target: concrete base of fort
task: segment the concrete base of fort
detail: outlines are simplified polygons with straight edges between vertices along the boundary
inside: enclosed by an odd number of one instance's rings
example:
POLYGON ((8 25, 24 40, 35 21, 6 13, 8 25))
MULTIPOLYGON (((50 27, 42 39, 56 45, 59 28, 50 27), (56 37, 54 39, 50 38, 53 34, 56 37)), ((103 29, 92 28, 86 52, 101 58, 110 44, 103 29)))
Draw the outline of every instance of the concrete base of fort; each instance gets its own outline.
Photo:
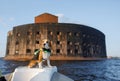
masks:
POLYGON ((32 55, 30 56, 18 55, 20 56, 16 55, 12 56, 13 55, 7 55, 9 56, 5 56, 4 59, 5 60, 9 60, 22 61, 28 61, 32 59, 34 57, 32 55))
MULTIPOLYGON (((50 60, 103 60, 107 58, 92 57, 87 57, 73 56, 52 56, 51 55, 50 60)), ((8 56, 4 57, 5 60, 9 60, 22 61, 28 61, 32 59, 34 57, 32 56, 8 56)))

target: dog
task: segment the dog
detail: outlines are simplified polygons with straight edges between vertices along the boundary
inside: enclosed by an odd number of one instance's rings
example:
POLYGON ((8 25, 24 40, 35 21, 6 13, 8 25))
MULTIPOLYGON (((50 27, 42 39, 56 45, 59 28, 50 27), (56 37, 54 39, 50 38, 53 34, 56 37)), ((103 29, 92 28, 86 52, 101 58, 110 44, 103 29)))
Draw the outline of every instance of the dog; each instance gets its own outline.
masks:
POLYGON ((37 57, 38 59, 34 59, 30 61, 30 63, 29 64, 28 67, 32 68, 31 67, 34 67, 36 64, 38 64, 39 68, 43 68, 43 61, 47 61, 47 65, 48 67, 51 67, 51 64, 50 64, 50 54, 51 54, 51 50, 50 50, 50 47, 48 41, 46 39, 45 40, 43 40, 43 48, 41 48, 35 52, 34 54, 37 55, 37 57), (38 54, 38 55, 37 54, 38 54))

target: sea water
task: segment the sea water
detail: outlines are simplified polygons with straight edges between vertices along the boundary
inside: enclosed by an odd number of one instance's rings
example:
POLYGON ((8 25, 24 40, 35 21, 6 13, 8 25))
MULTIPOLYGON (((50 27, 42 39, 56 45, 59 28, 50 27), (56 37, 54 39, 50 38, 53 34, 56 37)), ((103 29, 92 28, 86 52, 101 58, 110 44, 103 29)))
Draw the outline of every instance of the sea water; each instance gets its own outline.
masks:
MULTIPOLYGON (((120 81, 120 59, 106 59, 108 60, 92 61, 51 61, 51 65, 57 66, 58 67, 58 71, 63 74, 75 80, 76 81, 120 81)), ((23 66, 27 66, 29 62, 25 62, 11 61, 6 61, 1 58, 0 61, 0 69, 2 72, 2 74, 5 74, 13 72, 15 69, 15 68, 23 66)))

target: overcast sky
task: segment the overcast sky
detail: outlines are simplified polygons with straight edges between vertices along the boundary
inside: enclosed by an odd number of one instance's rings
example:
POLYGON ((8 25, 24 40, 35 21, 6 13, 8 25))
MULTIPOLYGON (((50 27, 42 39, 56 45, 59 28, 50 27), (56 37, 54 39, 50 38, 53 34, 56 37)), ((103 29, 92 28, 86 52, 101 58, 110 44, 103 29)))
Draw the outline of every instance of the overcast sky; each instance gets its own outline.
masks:
POLYGON ((0 57, 5 55, 6 47, 7 33, 8 31, 13 29, 14 26, 22 25, 25 24, 34 23, 34 17, 38 15, 46 12, 59 16, 59 22, 61 22, 74 23, 87 25, 97 29, 103 32, 106 36, 107 55, 110 56, 120 56, 120 0, 0 0, 0 57))

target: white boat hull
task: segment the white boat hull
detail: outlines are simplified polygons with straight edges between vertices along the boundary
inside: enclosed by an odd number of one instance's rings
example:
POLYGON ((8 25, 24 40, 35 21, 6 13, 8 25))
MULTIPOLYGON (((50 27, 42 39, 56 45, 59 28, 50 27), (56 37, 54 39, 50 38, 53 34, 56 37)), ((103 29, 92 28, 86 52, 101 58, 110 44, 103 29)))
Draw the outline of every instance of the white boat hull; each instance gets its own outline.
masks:
POLYGON ((14 72, 10 74, 6 75, 5 74, 5 79, 6 77, 7 81, 75 81, 57 72, 57 67, 55 66, 51 66, 53 67, 46 67, 42 69, 38 68, 34 68, 22 67, 16 68, 14 72))

